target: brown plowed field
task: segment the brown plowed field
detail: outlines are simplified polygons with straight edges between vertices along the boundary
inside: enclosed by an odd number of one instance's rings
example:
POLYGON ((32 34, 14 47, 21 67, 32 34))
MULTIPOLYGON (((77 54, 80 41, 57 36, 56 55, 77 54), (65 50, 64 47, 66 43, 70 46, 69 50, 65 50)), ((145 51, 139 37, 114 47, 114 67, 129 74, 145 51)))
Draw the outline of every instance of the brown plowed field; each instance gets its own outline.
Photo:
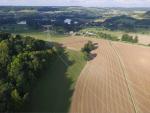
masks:
MULTIPOLYGON (((150 48, 146 47, 127 44, 116 42, 110 42, 105 40, 91 39, 94 42, 98 43, 98 48, 91 53, 98 54, 93 60, 89 61, 83 70, 77 82, 72 100, 71 106, 70 113, 150 113, 150 68, 149 70, 150 64, 150 48)), ((79 50, 87 40, 80 38, 73 41, 73 37, 70 42, 74 42, 77 40, 83 42, 76 46, 79 50)), ((73 48, 70 44, 69 47, 73 48)), ((68 47, 67 43, 66 42, 67 47, 68 47)), ((75 44, 73 47, 75 48, 75 44)))
POLYGON ((134 102, 135 100, 135 105, 138 111, 138 113, 150 113, 150 67, 150 48, 139 46, 135 46, 128 44, 115 43, 113 44, 119 53, 124 63, 125 69, 125 70, 127 73, 127 80, 131 90, 131 92, 133 96, 134 102))
POLYGON ((83 47, 86 42, 87 44, 88 38, 85 38, 81 36, 80 37, 76 36, 72 36, 68 38, 67 37, 64 41, 60 42, 65 46, 63 47, 67 47, 67 48, 80 51, 82 47, 83 47))

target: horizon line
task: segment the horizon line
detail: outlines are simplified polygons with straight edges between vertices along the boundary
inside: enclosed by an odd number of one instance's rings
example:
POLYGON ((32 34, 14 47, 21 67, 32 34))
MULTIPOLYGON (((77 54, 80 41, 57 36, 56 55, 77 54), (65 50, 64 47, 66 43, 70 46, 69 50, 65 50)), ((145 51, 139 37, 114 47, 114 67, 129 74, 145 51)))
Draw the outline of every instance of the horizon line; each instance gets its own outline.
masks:
POLYGON ((93 8, 150 8, 150 7, 146 6, 133 6, 135 7, 131 6, 84 6, 76 5, 78 6, 64 5, 55 5, 57 6, 53 5, 0 5, 0 7, 80 7, 93 8))

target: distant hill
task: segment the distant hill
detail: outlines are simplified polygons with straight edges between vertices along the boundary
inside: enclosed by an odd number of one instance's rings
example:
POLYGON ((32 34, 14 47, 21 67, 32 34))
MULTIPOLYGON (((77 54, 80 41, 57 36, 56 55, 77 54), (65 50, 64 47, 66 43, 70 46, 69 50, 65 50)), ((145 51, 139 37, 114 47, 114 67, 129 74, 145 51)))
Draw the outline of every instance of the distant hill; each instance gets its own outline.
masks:
POLYGON ((150 28, 150 19, 144 19, 140 20, 124 15, 120 16, 118 16, 110 18, 105 20, 101 25, 109 29, 114 30, 124 30, 128 31, 135 30, 138 28, 150 28))
POLYGON ((150 18, 150 11, 147 11, 144 15, 144 17, 149 18, 150 18))

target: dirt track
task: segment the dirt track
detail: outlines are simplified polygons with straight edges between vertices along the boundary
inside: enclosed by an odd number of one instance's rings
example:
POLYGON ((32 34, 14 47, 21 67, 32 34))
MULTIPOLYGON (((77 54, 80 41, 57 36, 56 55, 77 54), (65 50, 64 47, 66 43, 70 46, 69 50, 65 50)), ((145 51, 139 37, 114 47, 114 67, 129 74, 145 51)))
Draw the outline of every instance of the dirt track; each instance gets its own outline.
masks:
MULTIPOLYGON (((150 69, 149 71, 150 63, 150 48, 139 46, 114 42, 114 43, 104 40, 91 39, 98 44, 98 48, 92 52, 97 55, 93 60, 89 61, 84 69, 81 74, 76 85, 75 90, 72 101, 70 112, 73 113, 150 113, 150 75, 150 69)), ((77 44, 77 48, 81 47, 87 40, 77 39, 75 40, 82 40, 80 44, 77 44)), ((74 42, 72 38, 71 41, 74 42)), ((68 46, 72 47, 71 45, 68 46)))

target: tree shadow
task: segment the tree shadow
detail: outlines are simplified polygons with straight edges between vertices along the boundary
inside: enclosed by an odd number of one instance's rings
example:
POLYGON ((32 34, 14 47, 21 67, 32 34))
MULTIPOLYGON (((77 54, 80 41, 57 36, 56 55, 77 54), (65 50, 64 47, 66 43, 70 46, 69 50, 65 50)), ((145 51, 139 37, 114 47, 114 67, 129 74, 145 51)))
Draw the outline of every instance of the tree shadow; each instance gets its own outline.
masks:
MULTIPOLYGON (((95 53, 94 53, 91 52, 88 57, 88 61, 93 60, 96 56, 97 58, 97 54, 95 53)), ((98 47, 98 43, 93 43, 94 47, 92 51, 97 49, 98 47)))
POLYGON ((93 50, 97 49, 98 47, 98 43, 94 43, 93 46, 94 44, 94 49, 93 50))
POLYGON ((90 53, 89 57, 88 61, 89 59, 89 61, 94 59, 97 55, 96 53, 90 53))
MULTIPOLYGON (((71 87, 73 83, 73 80, 67 76, 67 71, 69 66, 73 65, 74 61, 70 61, 68 58, 68 54, 66 53, 64 48, 62 48, 61 52, 62 52, 61 54, 57 54, 57 58, 53 61, 50 61, 49 63, 50 65, 43 74, 43 76, 37 82, 36 86, 32 92, 31 95, 30 103, 28 103, 28 112, 68 112, 71 100, 72 94, 73 94, 73 90, 71 87)), ((59 46, 61 46, 60 44, 59 46)))

